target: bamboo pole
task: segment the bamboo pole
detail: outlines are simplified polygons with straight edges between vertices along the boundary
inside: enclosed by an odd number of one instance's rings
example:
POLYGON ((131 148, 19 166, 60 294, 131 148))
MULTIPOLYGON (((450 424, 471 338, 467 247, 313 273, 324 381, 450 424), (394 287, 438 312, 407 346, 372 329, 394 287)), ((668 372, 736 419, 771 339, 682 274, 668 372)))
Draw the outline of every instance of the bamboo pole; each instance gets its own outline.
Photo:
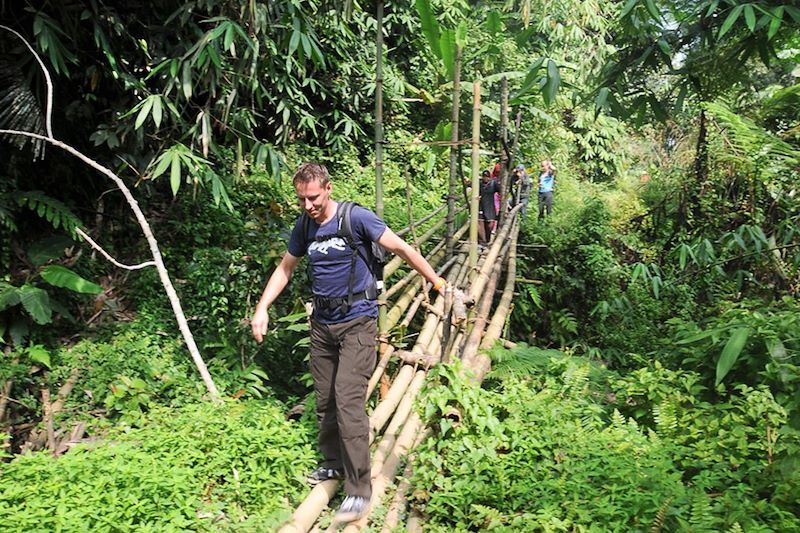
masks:
POLYGON ((415 221, 409 219, 409 225, 400 230, 395 233, 401 237, 410 232, 412 225, 420 226, 437 215, 448 207, 445 205, 443 205, 426 215, 420 219, 415 221))
MULTIPOLYGON (((379 502, 389 483, 394 479, 396 471, 402 457, 406 456, 414 443, 419 432, 423 430, 423 423, 417 413, 413 413, 404 426, 390 454, 384 463, 380 475, 373 481, 372 494, 372 502, 379 502)), ((344 533, 355 533, 367 526, 369 519, 369 513, 359 520, 348 524, 344 529, 344 533)))
MULTIPOLYGON (((384 269, 384 277, 389 278, 402 264, 404 260, 398 256, 394 256, 386 265, 384 269)), ((428 241, 439 229, 445 225, 446 219, 441 219, 417 240, 420 245, 428 241)))
POLYGON ((404 364, 393 381, 388 394, 385 399, 378 404, 369 418, 370 422, 370 443, 372 443, 375 437, 383 428, 400 402, 414 377, 414 368, 412 365, 404 364))
POLYGON ((466 340, 461 353, 461 358, 465 366, 471 369, 471 365, 472 359, 477 351, 483 334, 494 297, 494 292, 502 267, 502 261, 496 261, 491 265, 491 273, 485 286, 485 290, 480 296, 471 330, 466 340))
POLYGON ((469 290, 468 297, 469 301, 476 301, 483 292, 490 273, 497 259, 501 246, 508 244, 507 239, 509 233, 516 214, 521 208, 521 204, 519 204, 510 211, 506 221, 498 234, 497 238, 490 248, 487 254, 482 268, 475 278, 469 290))
MULTIPOLYGON (((458 178, 457 171, 459 145, 453 144, 450 148, 450 163, 448 187, 447 208, 446 257, 451 258, 453 255, 455 240, 454 236, 455 230, 455 201, 457 193, 456 188, 456 183, 458 178)), ((455 44, 454 70, 453 91, 451 118, 452 129, 451 136, 451 141, 457 144, 459 137, 460 91, 461 47, 455 44)))
MULTIPOLYGON (((515 223, 512 233, 511 244, 508 255, 508 262, 505 285, 501 299, 496 307, 495 312, 481 342, 480 350, 490 350, 496 341, 500 338, 509 309, 512 304, 516 274, 516 255, 515 246, 518 236, 519 224, 515 223)), ((491 368, 491 358, 484 353, 479 353, 474 356, 471 367, 477 381, 481 382, 491 368)))
POLYGON ((508 191, 508 185, 507 181, 508 171, 508 156, 507 151, 508 129, 508 80, 506 76, 503 76, 501 82, 500 122, 500 140, 501 144, 500 157, 500 163, 501 167, 499 180, 501 204, 500 209, 497 215, 497 224, 499 228, 502 224, 505 215, 506 207, 506 198, 508 191))
POLYGON ((477 240, 478 234, 478 213, 480 193, 480 119, 481 117, 480 80, 475 80, 473 84, 473 104, 471 158, 472 177, 471 181, 472 185, 470 208, 471 209, 469 238, 470 242, 469 259, 469 264, 471 268, 477 266, 478 254, 477 240))

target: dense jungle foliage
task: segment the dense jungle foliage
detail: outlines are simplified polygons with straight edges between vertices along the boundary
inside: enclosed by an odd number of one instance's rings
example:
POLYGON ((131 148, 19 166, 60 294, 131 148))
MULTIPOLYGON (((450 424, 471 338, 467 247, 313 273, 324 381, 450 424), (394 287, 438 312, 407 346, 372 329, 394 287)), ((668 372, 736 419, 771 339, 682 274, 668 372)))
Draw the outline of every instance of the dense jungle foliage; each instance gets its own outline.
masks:
MULTIPOLYGON (((482 81, 481 166, 491 168, 501 152, 501 79, 508 79, 512 156, 535 176, 544 158, 557 167, 554 216, 538 221, 535 193, 522 226, 517 259, 517 293, 504 335, 518 347, 492 349, 493 371, 481 387, 461 381, 459 364, 438 366, 417 408, 433 431, 408 464, 411 508, 431 531, 800 531, 800 7, 792 0, 453 0, 384 3, 384 219, 396 230, 408 225, 407 190, 415 220, 446 203, 450 150, 433 142, 450 140, 454 50, 461 47, 460 139, 470 138, 473 81, 482 81), (454 408, 463 416, 456 424, 446 414, 454 408)), ((288 421, 284 413, 309 396, 306 271, 301 268, 274 307, 267 340, 257 346, 247 323, 267 277, 280 259, 298 211, 289 177, 300 162, 319 159, 332 170, 335 197, 375 206, 376 2, 199 0, 106 2, 102 0, 22 1, 0 3, 0 129, 52 135, 117 173, 133 192, 153 230, 195 339, 225 402, 213 405, 188 352, 155 269, 118 269, 77 235, 79 228, 125 265, 150 260, 150 251, 127 203, 113 182, 55 145, 10 133, 2 134, 0 166, 0 527, 4 531, 268 531, 280 524, 307 492, 304 475, 316 464, 314 410, 288 421), (52 121, 45 77, 24 41, 29 41, 53 79, 52 121)), ((467 149, 461 153, 459 184, 471 171, 467 149)))

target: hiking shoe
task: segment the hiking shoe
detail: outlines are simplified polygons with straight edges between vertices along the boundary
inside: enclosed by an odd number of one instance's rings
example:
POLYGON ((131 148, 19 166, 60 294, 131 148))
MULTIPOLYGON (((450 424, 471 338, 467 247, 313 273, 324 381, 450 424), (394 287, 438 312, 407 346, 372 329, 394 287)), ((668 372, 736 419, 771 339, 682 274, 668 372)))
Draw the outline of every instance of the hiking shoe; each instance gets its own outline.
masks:
POLYGON ((339 480, 344 479, 344 475, 341 470, 333 468, 320 467, 307 476, 307 480, 311 485, 315 485, 321 482, 333 479, 339 480))
POLYGON ((343 523, 356 521, 366 515, 369 509, 369 499, 359 496, 347 496, 341 504, 334 517, 335 522, 343 523))

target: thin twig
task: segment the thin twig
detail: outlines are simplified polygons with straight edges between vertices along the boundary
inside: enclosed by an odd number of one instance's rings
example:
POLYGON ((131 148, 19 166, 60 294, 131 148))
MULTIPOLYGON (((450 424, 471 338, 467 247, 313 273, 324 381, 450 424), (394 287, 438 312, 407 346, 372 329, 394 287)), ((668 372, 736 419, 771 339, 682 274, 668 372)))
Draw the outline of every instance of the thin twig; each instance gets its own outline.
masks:
POLYGON ((135 265, 126 265, 121 263, 116 260, 109 254, 98 244, 94 241, 80 228, 76 228, 75 232, 79 235, 91 245, 95 249, 101 253, 108 261, 121 268, 129 270, 135 270, 151 266, 156 266, 155 261, 148 261, 135 265))
POLYGON ((53 138, 52 125, 52 111, 53 89, 52 81, 50 75, 43 62, 39 56, 28 42, 26 38, 16 31, 9 27, 4 25, 0 25, 0 28, 7 30, 17 36, 25 45, 29 50, 39 64, 46 80, 47 88, 46 117, 46 129, 48 137, 52 139, 53 138))

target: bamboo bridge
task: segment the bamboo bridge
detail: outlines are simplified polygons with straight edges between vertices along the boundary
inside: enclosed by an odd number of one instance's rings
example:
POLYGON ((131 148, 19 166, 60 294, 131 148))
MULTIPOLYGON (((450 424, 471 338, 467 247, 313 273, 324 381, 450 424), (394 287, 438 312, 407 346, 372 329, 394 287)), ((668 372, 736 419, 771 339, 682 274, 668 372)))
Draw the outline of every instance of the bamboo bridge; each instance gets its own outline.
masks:
MULTIPOLYGON (((360 520, 347 524, 329 524, 328 530, 343 528, 346 533, 359 531, 366 527, 384 532, 395 531, 406 512, 406 494, 413 461, 409 461, 401 481, 391 495, 400 466, 420 443, 431 435, 414 409, 415 401, 425 387, 429 369, 436 364, 461 359, 465 377, 479 384, 490 370, 490 358, 481 351, 492 347, 500 338, 513 298, 516 273, 516 250, 519 222, 517 205, 504 216, 492 242, 478 254, 473 230, 467 243, 461 240, 470 228, 469 221, 452 235, 453 255, 446 258, 447 239, 443 239, 428 252, 426 258, 448 282, 449 286, 445 294, 429 300, 429 285, 413 270, 392 284, 381 298, 381 341, 379 362, 369 382, 367 398, 381 385, 378 400, 370 414, 371 472, 373 491, 370 512, 360 520), (425 314, 424 321, 411 350, 399 350, 389 341, 388 332, 398 328, 404 331, 421 311, 425 314), (372 515, 378 507, 386 510, 376 522, 372 515), (500 299, 494 298, 501 278, 504 282, 500 299)), ((328 480, 313 487, 287 523, 280 528, 280 533, 323 531, 323 524, 330 523, 332 514, 329 504, 339 488, 340 480, 328 480)), ((398 234, 411 233, 416 247, 432 239, 445 222, 443 218, 417 239, 413 223, 398 234)), ((395 257, 386 265, 385 276, 389 280, 401 265, 400 257, 395 257)), ((420 518, 411 513, 405 525, 408 531, 421 531, 420 518)), ((430 219, 444 210, 438 210, 425 218, 430 219)))

